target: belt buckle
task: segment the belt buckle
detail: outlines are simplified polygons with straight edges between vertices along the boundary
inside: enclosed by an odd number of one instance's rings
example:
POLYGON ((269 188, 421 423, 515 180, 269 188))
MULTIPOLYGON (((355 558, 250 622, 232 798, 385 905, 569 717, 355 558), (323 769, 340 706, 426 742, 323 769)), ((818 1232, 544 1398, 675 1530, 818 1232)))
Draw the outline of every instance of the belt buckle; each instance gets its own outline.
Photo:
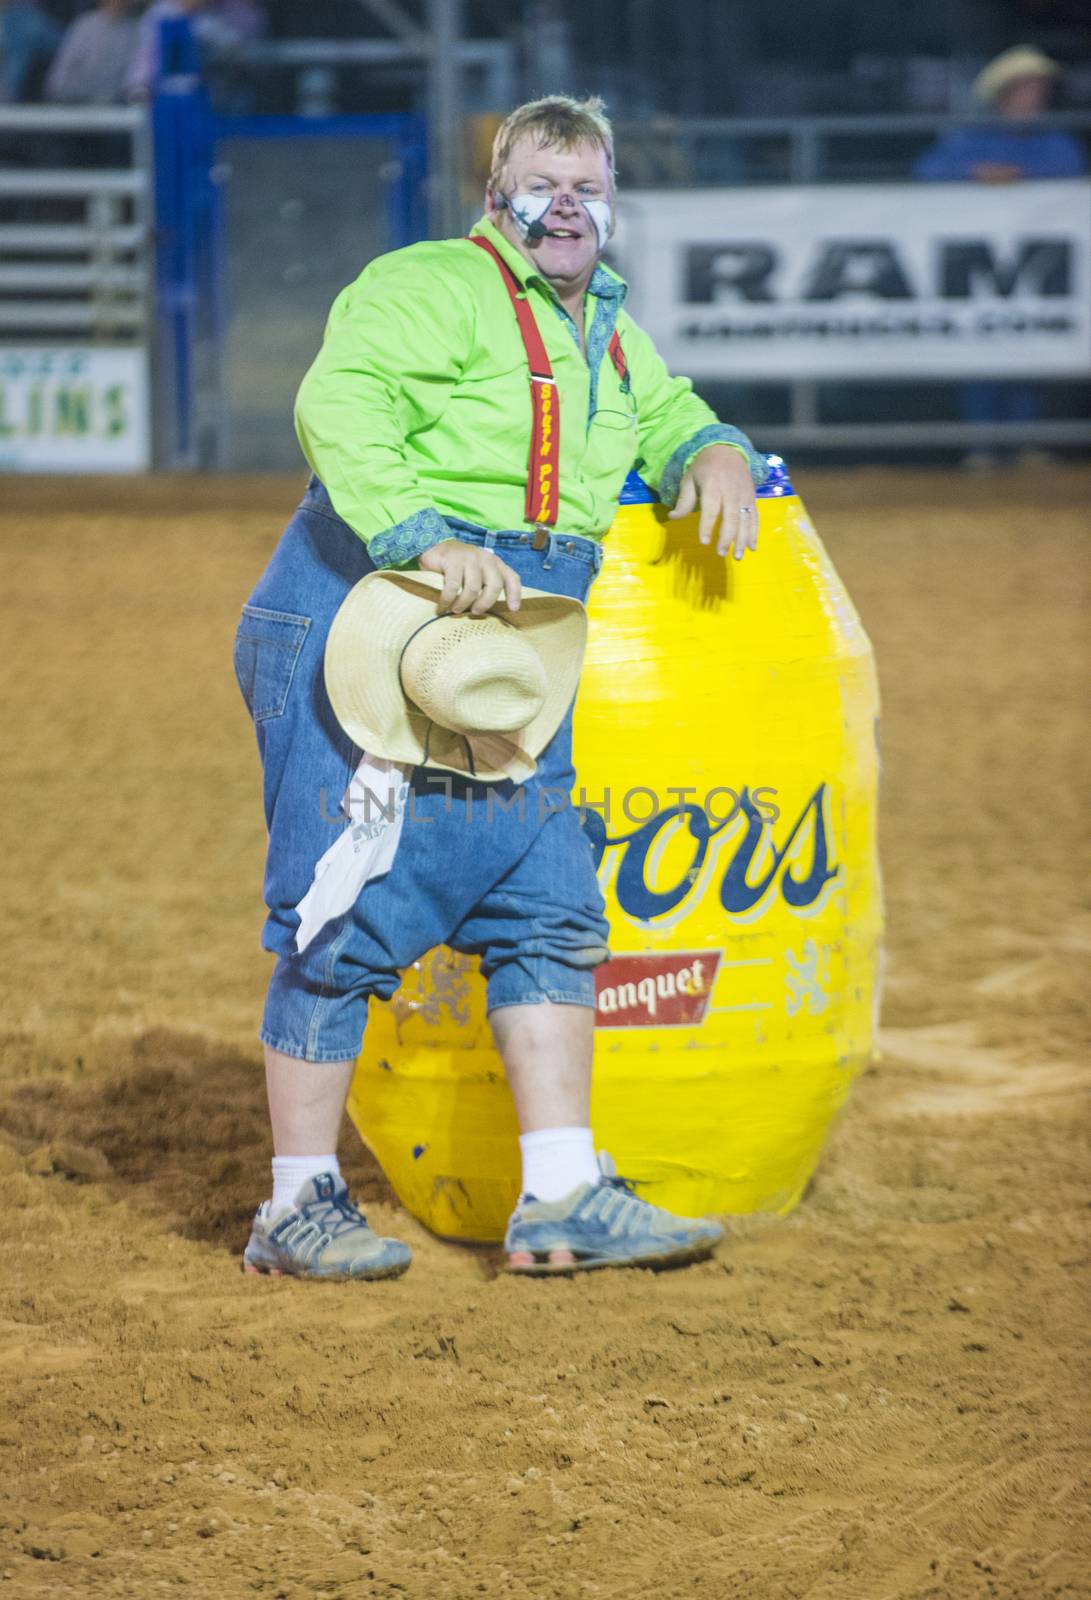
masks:
POLYGON ((548 546, 550 535, 550 530, 544 526, 540 525, 536 525, 533 537, 531 543, 531 547, 536 551, 544 550, 548 546))

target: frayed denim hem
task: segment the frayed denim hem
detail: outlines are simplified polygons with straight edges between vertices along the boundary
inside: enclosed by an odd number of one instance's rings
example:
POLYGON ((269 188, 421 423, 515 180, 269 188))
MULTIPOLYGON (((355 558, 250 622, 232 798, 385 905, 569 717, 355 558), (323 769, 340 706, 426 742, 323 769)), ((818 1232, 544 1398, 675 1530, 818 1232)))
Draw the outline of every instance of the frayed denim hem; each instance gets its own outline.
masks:
POLYGON ((556 990, 534 990, 516 997, 507 997, 494 1001, 487 1001, 486 1014, 491 1015, 494 1011, 514 1006, 536 1005, 546 1003, 576 1005, 594 1010, 596 1006, 596 995, 570 991, 556 990))
POLYGON ((290 1042, 271 1037, 265 1031, 259 1031, 257 1037, 261 1043, 286 1055, 310 1064, 322 1064, 356 1060, 362 1047, 362 1039, 355 1049, 347 1053, 341 1052, 332 1053, 320 1052, 308 1055, 305 1047, 301 1047, 295 1042, 290 1042))

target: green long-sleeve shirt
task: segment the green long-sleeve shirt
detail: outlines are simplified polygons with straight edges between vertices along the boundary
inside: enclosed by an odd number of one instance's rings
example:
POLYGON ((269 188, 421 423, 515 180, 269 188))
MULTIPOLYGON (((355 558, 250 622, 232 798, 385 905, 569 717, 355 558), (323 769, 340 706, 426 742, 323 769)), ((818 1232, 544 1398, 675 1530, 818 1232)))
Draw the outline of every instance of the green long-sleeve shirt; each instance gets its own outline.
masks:
MULTIPOLYGON (((320 352, 303 380, 295 407, 296 430, 305 455, 343 520, 363 539, 378 566, 406 565, 451 533, 444 518, 454 517, 494 531, 528 529, 525 500, 532 418, 527 359, 507 288, 494 259, 464 239, 421 243, 378 257, 334 301, 320 352)), ((575 326, 550 286, 486 218, 472 230, 492 241, 527 292, 553 368, 560 408, 559 513, 555 531, 601 540, 612 523, 622 482, 635 464, 668 505, 675 502, 684 470, 700 448, 726 442, 745 452, 757 483, 768 469, 743 433, 720 423, 685 378, 671 377, 647 334, 622 310, 627 285, 612 269, 596 267, 585 301, 586 357, 575 326), (616 326, 627 363, 629 381, 622 383, 607 353, 616 326)))

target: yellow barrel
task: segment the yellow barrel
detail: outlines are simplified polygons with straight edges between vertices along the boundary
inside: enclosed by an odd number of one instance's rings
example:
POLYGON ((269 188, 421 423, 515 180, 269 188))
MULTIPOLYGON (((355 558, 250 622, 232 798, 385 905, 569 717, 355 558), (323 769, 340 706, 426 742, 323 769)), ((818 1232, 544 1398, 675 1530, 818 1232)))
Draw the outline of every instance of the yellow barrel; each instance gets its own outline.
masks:
MULTIPOLYGON (((876 837, 878 696, 871 647, 851 601, 776 457, 759 504, 760 548, 737 564, 698 544, 695 517, 671 523, 656 503, 622 503, 590 601, 590 639, 575 721, 576 796, 596 852, 611 931, 612 960, 596 972, 598 999, 592 1117, 596 1139, 643 1196, 682 1214, 788 1212, 802 1194, 837 1110, 873 1049, 881 916, 876 837)), ((427 1226, 446 1237, 499 1239, 519 1191, 518 1128, 485 1015, 485 987, 473 960, 440 948, 407 973, 400 994, 389 1004, 374 1002, 348 1109, 402 1201, 427 1226)))

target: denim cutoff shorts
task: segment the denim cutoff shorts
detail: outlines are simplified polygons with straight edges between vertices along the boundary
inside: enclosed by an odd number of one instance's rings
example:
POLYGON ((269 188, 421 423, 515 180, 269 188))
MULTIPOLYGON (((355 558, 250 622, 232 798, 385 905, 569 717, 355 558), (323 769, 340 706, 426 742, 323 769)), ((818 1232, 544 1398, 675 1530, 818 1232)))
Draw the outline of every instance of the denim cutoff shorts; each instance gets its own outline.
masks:
MULTIPOLYGON (((339 805, 362 754, 337 723, 325 691, 323 664, 327 633, 341 602, 356 582, 375 568, 362 541, 337 515, 323 486, 314 478, 242 612, 234 647, 235 674, 255 726, 263 770, 268 849, 263 890, 268 913, 261 943, 276 956, 259 1038, 291 1056, 315 1062, 351 1059, 359 1052, 371 994, 390 999, 406 969, 440 944, 480 957, 489 1008, 549 1002, 595 1006, 593 969, 608 958, 608 929, 589 842, 567 797, 573 787, 571 706, 528 783, 479 784, 422 767, 410 773, 411 800, 389 873, 366 884, 350 911, 329 922, 300 955, 296 952, 297 906, 312 883, 315 866, 347 821, 339 805)), ((491 532, 451 518, 451 535, 494 550, 531 587, 584 600, 603 560, 601 546, 580 536, 551 535, 546 549, 534 550, 527 532, 491 532)))

